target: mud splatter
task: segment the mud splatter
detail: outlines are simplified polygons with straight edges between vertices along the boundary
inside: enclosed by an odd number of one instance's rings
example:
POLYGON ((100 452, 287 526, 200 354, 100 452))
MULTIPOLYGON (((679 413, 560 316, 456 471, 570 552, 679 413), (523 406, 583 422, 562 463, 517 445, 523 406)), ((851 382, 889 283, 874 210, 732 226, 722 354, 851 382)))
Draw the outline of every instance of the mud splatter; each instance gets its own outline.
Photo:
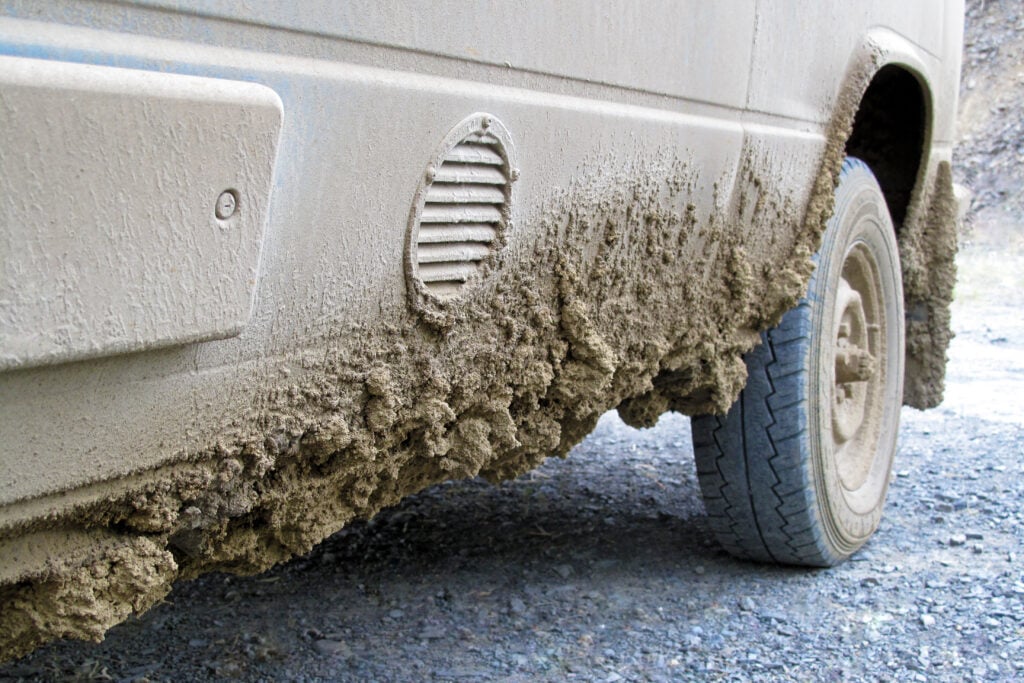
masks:
MULTIPOLYGON (((165 595, 173 581, 216 569, 250 574, 302 553, 355 518, 364 518, 427 486, 450 478, 481 476, 493 481, 518 476, 551 455, 563 456, 590 431, 602 413, 615 406, 630 424, 651 425, 667 410, 695 413, 726 410, 746 381, 742 355, 756 343, 758 331, 776 322, 801 296, 812 271, 811 259, 832 209, 832 196, 858 101, 878 62, 869 59, 841 97, 816 182, 806 202, 781 194, 784 183, 763 181, 769 164, 755 147, 745 148, 732 194, 724 198, 681 159, 596 160, 582 168, 575 183, 556 192, 507 237, 509 243, 462 298, 444 306, 420 306, 414 295, 402 319, 370 328, 354 326, 322 334, 289 361, 296 370, 286 377, 267 370, 259 408, 205 451, 189 453, 119 496, 6 530, 0 548, 28 530, 102 535, 108 542, 72 551, 0 588, 0 658, 17 657, 49 639, 66 636, 95 639, 132 611, 143 612, 165 595), (701 214, 699 196, 717 195, 709 214, 701 214)), ((948 341, 941 295, 949 254, 931 246, 948 218, 948 166, 938 175, 931 207, 907 234, 908 301, 925 301, 927 322, 907 336, 916 340, 917 376, 942 383, 936 351, 948 341)))
POLYGON ((698 215, 695 193, 705 191, 694 172, 677 159, 620 163, 604 158, 583 169, 578 182, 553 194, 533 219, 527 238, 503 251, 480 282, 439 316, 427 317, 414 301, 404 321, 371 330, 346 330, 310 342, 319 354, 297 354, 297 370, 282 387, 280 375, 268 376, 266 408, 246 428, 224 434, 217 445, 155 476, 149 483, 116 499, 82 508, 61 522, 84 530, 116 529, 122 535, 125 557, 138 555, 136 564, 84 552, 65 565, 6 587, 0 623, 5 656, 20 654, 48 638, 66 636, 95 638, 133 609, 143 609, 163 596, 174 577, 189 577, 213 569, 254 573, 302 552, 356 518, 363 518, 430 484, 452 478, 482 476, 494 481, 517 476, 551 455, 564 455, 591 430, 604 411, 660 389, 673 400, 667 405, 648 398, 649 406, 710 410, 727 408, 746 379, 740 356, 754 344, 756 325, 776 314, 783 296, 767 302, 760 297, 774 279, 743 239, 752 232, 736 216, 738 201, 716 203, 713 215, 698 215), (117 565, 127 568, 70 601, 65 588, 98 568, 117 565), (166 554, 160 563, 138 544, 166 554))

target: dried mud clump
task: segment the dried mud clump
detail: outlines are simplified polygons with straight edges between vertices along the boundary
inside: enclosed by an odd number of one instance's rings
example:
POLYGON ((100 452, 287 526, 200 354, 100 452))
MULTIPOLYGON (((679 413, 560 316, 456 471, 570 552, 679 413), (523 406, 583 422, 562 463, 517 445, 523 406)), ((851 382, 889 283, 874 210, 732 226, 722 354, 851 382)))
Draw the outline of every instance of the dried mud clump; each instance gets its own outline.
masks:
POLYGON ((40 574, 25 582, 0 588, 0 642, 4 659, 18 656, 53 638, 71 638, 99 641, 111 626, 124 620, 131 614, 145 612, 166 595, 177 573, 177 567, 172 554, 159 542, 140 536, 125 538, 112 548, 103 549, 78 560, 68 558, 53 562, 40 574))

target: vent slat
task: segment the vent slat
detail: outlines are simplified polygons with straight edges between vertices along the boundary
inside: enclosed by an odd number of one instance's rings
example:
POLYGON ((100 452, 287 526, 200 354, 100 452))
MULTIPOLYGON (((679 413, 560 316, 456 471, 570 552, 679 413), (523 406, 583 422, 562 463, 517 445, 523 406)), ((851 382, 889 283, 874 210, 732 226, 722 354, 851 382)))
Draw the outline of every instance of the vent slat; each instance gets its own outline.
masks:
POLYGON ((449 163, 445 162, 437 171, 433 183, 473 183, 493 185, 505 185, 507 181, 505 176, 501 169, 493 166, 466 164, 449 163))
POLYGON ((469 135, 464 139, 463 143, 476 143, 488 145, 499 145, 500 141, 492 135, 487 133, 475 133, 469 135))
POLYGON ((471 242, 492 243, 497 237, 497 231, 493 225, 485 224, 424 224, 420 226, 417 238, 418 244, 428 244, 452 242, 471 242))
POLYGON ((463 143, 456 146, 445 158, 445 163, 450 163, 483 164, 497 166, 502 166, 504 161, 500 154, 492 147, 484 144, 463 143))
POLYGON ((426 289, 439 298, 447 298, 452 297, 458 294, 464 285, 464 281, 440 281, 438 282, 423 282, 426 289))
POLYGON ((425 202, 430 203, 494 204, 503 204, 505 200, 504 188, 492 185, 433 183, 427 191, 425 202))
POLYGON ((502 214, 500 208, 490 205, 450 204, 426 204, 421 214, 421 223, 499 223, 502 219, 502 214))
POLYGON ((419 244, 419 261, 420 265, 431 263, 462 262, 478 262, 487 257, 490 252, 490 247, 486 244, 466 242, 468 243, 456 242, 457 243, 434 244, 419 244))
POLYGON ((438 263, 420 264, 418 270, 419 277, 424 283, 447 282, 457 282, 462 283, 468 280, 477 270, 477 263, 454 262, 456 263, 438 263))

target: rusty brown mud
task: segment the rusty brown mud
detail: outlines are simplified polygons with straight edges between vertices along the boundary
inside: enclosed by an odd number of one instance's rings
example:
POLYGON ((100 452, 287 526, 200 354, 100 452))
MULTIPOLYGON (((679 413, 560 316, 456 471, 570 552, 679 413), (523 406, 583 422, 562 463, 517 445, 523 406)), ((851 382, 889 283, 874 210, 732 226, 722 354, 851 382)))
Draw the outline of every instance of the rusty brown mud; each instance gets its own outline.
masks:
MULTIPOLYGON (((287 360, 296 371, 287 376, 269 370, 253 391, 260 403, 205 451, 190 453, 114 498, 80 506, 60 518, 37 520, 5 532, 26 546, 35 534, 43 545, 67 539, 66 552, 0 588, 0 660, 20 656, 49 639, 65 637, 99 640, 108 627, 159 602, 175 580, 214 570, 253 574, 304 552, 354 519, 366 518, 410 494, 446 479, 480 476, 492 481, 516 477, 552 455, 562 456, 591 431, 602 413, 615 406, 631 425, 651 425, 668 409, 690 414, 726 410, 745 383, 744 352, 802 295, 813 268, 811 259, 832 206, 832 196, 859 91, 855 92, 832 132, 809 202, 799 205, 778 190, 786 184, 764 178, 764 162, 753 149, 744 155, 732 195, 715 199, 711 213, 700 214, 696 195, 709 190, 695 170, 674 157, 628 161, 602 159, 585 165, 572 185, 558 190, 508 236, 508 248, 492 258, 480 279, 459 300, 439 305, 413 292, 403 318, 375 326, 333 330, 287 360)), ((949 244, 930 233, 944 235, 950 215, 947 166, 917 204, 931 207, 907 230, 902 248, 909 301, 927 306, 925 326, 908 328, 909 350, 927 396, 941 385, 941 364, 948 335, 949 244)))

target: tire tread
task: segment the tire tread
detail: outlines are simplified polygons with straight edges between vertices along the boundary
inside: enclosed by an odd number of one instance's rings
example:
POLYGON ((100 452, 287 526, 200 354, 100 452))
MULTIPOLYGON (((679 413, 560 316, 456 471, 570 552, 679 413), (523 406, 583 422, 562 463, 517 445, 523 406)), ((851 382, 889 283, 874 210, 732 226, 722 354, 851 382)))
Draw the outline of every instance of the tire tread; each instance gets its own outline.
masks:
POLYGON ((820 566, 832 565, 836 560, 824 549, 817 527, 813 502, 807 495, 809 475, 802 465, 801 448, 805 448, 806 368, 793 360, 802 357, 811 340, 808 306, 805 302, 785 315, 779 326, 762 334, 762 343, 747 355, 748 383, 739 400, 726 416, 697 416, 693 421, 695 455, 704 501, 714 530, 722 546, 737 557, 775 563, 820 566), (739 439, 743 442, 740 449, 729 448, 729 443, 739 439))

